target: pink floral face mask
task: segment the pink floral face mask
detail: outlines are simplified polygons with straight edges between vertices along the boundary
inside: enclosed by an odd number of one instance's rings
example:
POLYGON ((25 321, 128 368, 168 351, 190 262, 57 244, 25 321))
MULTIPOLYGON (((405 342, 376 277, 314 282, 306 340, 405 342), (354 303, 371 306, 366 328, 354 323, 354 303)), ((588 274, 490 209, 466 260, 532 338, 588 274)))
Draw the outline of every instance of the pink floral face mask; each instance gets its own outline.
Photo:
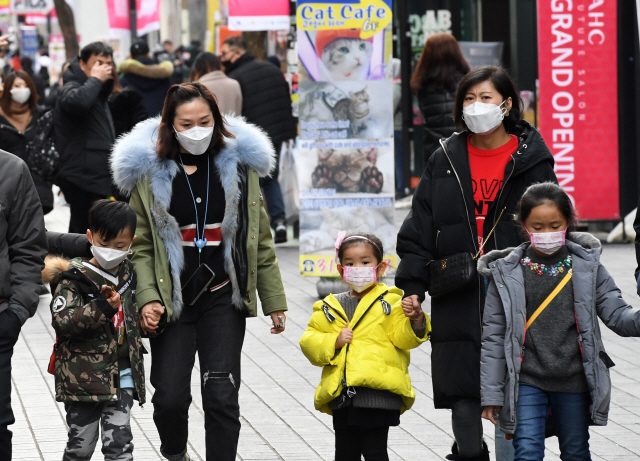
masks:
POLYGON ((541 252, 547 255, 551 255, 557 252, 565 244, 566 228, 564 230, 555 232, 548 232, 532 233, 527 230, 530 237, 532 247, 541 252))
POLYGON ((374 285, 377 281, 377 270, 378 266, 373 267, 371 266, 363 266, 359 267, 351 266, 345 266, 343 269, 343 279, 352 289, 359 293, 374 285))

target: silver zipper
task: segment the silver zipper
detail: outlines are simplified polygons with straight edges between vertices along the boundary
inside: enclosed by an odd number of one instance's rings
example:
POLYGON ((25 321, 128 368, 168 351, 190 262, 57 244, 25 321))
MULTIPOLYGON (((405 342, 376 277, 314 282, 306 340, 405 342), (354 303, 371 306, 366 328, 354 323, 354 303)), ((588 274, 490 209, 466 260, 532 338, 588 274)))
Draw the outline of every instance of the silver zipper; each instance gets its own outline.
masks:
POLYGON ((447 152, 443 142, 440 139, 440 143, 443 149, 443 151, 449 162, 459 184, 464 204, 465 204, 465 210, 467 217, 468 222, 473 245, 477 253, 478 246, 477 248, 477 242, 475 241, 473 231, 469 217, 468 208, 462 185, 457 172, 447 152))
MULTIPOLYGON (((468 208, 463 188, 457 172, 447 152, 442 139, 439 142, 442 147, 443 151, 449 162, 458 182, 465 207, 465 212, 466 214, 475 253, 478 253, 477 239, 474 239, 473 228, 472 230, 471 222, 469 217, 468 208)), ((479 326, 481 334, 483 329, 482 326, 483 319, 482 312, 482 293, 479 292, 478 301, 479 326)), ((479 272, 477 272, 477 279, 479 290, 483 290, 484 286, 481 279, 479 272)))

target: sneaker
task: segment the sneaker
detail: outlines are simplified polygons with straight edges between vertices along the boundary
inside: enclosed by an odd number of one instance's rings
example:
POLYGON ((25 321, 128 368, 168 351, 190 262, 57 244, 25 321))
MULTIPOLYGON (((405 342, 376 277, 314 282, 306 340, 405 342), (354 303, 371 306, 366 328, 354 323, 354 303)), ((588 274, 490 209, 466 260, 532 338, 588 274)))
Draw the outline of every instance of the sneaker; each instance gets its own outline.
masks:
POLYGON ((274 243, 278 244, 287 242, 287 229, 286 225, 284 221, 277 221, 275 227, 275 234, 274 243))

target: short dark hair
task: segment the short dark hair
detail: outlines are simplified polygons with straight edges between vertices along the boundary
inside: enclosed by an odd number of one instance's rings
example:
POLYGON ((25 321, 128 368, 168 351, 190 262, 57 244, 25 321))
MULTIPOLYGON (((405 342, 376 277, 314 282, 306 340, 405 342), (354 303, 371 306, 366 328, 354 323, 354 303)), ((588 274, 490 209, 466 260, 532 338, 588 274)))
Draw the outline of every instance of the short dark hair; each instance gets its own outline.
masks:
POLYGON ((244 39, 240 36, 233 36, 224 40, 223 44, 227 44, 229 47, 233 47, 238 48, 245 51, 247 50, 247 45, 244 39))
POLYGON ((146 40, 137 40, 131 45, 130 50, 130 54, 132 58, 144 57, 150 52, 149 47, 146 40))
POLYGON ((234 138, 235 136, 228 130, 215 97, 208 89, 198 82, 188 82, 172 86, 168 91, 165 100, 158 134, 156 151, 159 158, 167 158, 173 160, 177 158, 180 152, 180 145, 176 138, 174 130, 174 121, 178 107, 201 97, 209 106, 213 115, 214 126, 212 139, 206 154, 215 155, 225 146, 225 138, 234 138))
POLYGON ((517 206, 515 218, 518 223, 524 223, 531 213, 532 209, 538 206, 548 204, 556 206, 568 223, 567 233, 575 230, 577 219, 577 215, 570 198, 566 192, 558 185, 552 182, 535 183, 526 189, 517 206))
POLYGON ((341 261, 345 250, 356 245, 366 245, 370 246, 378 260, 378 264, 384 260, 384 252, 383 245, 380 239, 373 234, 365 233, 355 233, 346 235, 338 251, 338 260, 341 261))
POLYGON ((32 79, 26 71, 22 70, 12 72, 4 79, 4 90, 0 96, 0 108, 8 115, 12 117, 13 113, 11 108, 12 100, 10 91, 12 88, 16 78, 20 78, 24 80, 31 93, 28 101, 29 109, 32 114, 36 112, 37 108, 38 95, 36 87, 32 79))
POLYGON ((457 128, 464 131, 468 129, 462 117, 463 113, 463 105, 465 96, 470 88, 479 83, 486 81, 490 81, 498 92, 502 97, 504 101, 511 97, 512 99, 512 107, 509 111, 509 115, 504 117, 503 123, 507 132, 512 132, 522 117, 523 104, 516 86, 507 70, 502 67, 496 66, 482 66, 472 70, 463 77, 459 84, 456 96, 454 111, 454 118, 457 128))
POLYGON ((214 54, 209 52, 201 52, 197 56, 191 69, 190 79, 193 81, 197 81, 204 75, 211 72, 216 71, 221 69, 220 59, 214 54))
POLYGON ((127 229, 131 232, 132 237, 135 235, 137 220, 136 214, 132 207, 126 202, 103 199, 94 202, 88 213, 89 227, 92 233, 97 233, 107 242, 117 237, 119 233, 127 229))
POLYGON ((80 55, 80 60, 86 63, 93 55, 103 56, 113 56, 113 50, 110 46, 103 42, 97 41, 91 43, 87 45, 81 50, 80 55))
POLYGON ((168 40, 164 40, 163 43, 164 44, 168 44, 173 45, 172 41, 167 39, 168 40))

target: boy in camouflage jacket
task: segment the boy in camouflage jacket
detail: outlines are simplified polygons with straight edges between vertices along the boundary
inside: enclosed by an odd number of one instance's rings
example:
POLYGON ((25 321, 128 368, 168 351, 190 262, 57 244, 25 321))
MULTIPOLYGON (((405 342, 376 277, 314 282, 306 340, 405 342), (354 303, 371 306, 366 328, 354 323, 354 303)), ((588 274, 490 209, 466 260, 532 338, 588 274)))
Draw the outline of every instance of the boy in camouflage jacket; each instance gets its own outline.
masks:
MULTIPOLYGON (((133 448, 130 424, 130 412, 134 398, 142 405, 145 401, 143 351, 138 310, 135 301, 136 278, 132 263, 126 257, 135 238, 136 215, 127 203, 106 201, 97 201, 89 213, 90 229, 86 235, 92 243, 93 258, 87 261, 77 258, 70 261, 60 258, 48 257, 42 280, 51 283, 53 295, 51 306, 53 325, 57 335, 55 350, 55 373, 56 401, 65 402, 70 437, 62 460, 90 460, 97 443, 100 423, 102 427, 103 452, 106 459, 131 460, 133 448)), ((154 322, 158 323, 163 313, 155 311, 154 322)))

